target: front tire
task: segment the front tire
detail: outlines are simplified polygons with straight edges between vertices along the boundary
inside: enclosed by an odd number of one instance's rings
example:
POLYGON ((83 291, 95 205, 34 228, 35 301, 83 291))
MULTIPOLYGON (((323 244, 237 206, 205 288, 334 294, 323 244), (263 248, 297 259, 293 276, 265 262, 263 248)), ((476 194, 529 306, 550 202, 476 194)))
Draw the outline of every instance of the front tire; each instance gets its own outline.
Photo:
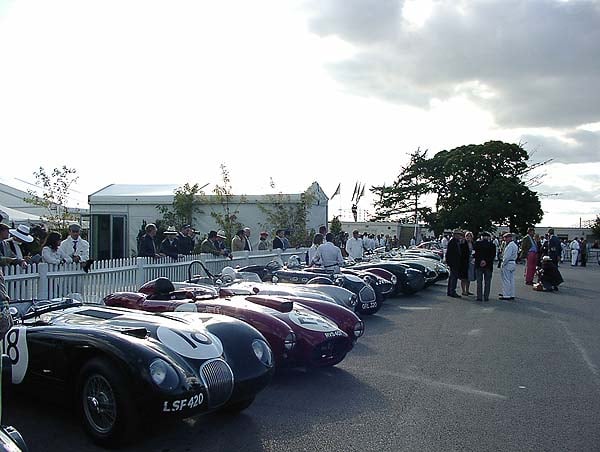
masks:
POLYGON ((122 372, 116 368, 114 363, 102 358, 94 358, 85 364, 80 373, 78 381, 78 397, 77 401, 83 424, 85 430, 95 442, 103 446, 113 447, 128 443, 134 438, 137 431, 137 417, 126 379, 122 372))

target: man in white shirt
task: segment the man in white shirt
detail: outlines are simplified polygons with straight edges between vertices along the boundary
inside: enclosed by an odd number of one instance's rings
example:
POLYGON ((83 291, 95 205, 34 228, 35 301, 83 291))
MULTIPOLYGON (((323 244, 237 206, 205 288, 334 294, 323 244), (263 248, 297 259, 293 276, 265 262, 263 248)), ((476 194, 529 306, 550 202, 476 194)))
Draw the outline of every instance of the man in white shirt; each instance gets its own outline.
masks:
POLYGON ((580 246, 579 242, 576 237, 570 242, 570 243, 569 247, 571 251, 571 266, 576 266, 577 264, 578 257, 580 248, 580 246))
POLYGON ((502 275, 502 293, 499 298, 501 300, 514 300, 515 296, 515 286, 514 275, 516 268, 516 260, 519 252, 518 247, 513 241, 513 237, 511 233, 505 233, 503 237, 506 244, 502 256, 501 277, 502 275))
POLYGON ((352 233, 352 237, 346 241, 346 250, 349 256, 355 260, 360 260, 363 258, 364 250, 364 246, 363 239, 359 235, 359 231, 355 229, 352 233))
POLYGON ((89 255, 90 247, 88 242, 80 237, 81 228, 79 224, 75 223, 69 225, 68 230, 69 235, 61 243, 60 248, 65 254, 73 259, 73 262, 79 262, 83 263, 89 260, 89 255))
POLYGON ((344 263, 340 248, 333 244, 334 235, 330 232, 325 235, 326 242, 317 248, 313 262, 320 264, 322 268, 329 271, 333 271, 333 273, 340 273, 340 267, 344 263))

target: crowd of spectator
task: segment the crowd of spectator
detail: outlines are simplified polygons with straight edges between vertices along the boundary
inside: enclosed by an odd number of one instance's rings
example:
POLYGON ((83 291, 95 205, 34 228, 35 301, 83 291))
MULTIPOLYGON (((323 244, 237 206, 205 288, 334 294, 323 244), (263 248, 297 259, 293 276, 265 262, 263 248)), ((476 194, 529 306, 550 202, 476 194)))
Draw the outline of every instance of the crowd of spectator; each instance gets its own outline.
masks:
POLYGON ((4 223, 0 223, 0 266, 16 265, 25 268, 30 264, 43 262, 57 265, 69 263, 79 263, 84 271, 88 272, 94 260, 90 258, 90 247, 89 242, 80 236, 81 228, 79 224, 75 223, 70 224, 65 237, 58 231, 48 231, 44 225, 36 225, 32 227, 25 225, 19 225, 13 228, 4 223))

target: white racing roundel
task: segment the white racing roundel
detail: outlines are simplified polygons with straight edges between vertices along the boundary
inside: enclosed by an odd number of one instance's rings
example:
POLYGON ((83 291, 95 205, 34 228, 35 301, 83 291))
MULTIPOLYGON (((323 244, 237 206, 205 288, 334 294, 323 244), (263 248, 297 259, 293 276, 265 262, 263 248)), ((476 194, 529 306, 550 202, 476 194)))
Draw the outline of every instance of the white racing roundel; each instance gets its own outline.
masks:
POLYGON ((163 326, 159 326, 156 333, 159 341, 172 350, 184 357, 194 359, 202 359, 202 360, 220 357, 223 352, 223 346, 219 339, 215 336, 207 332, 180 330, 163 326))
POLYGON ((5 336, 4 340, 2 342, 4 352, 9 357, 12 369, 12 384, 20 384, 24 378, 28 367, 28 349, 26 335, 26 328, 22 327, 13 327, 5 336))
POLYGON ((320 316, 314 314, 310 311, 302 309, 295 309, 288 314, 291 321, 302 328, 318 332, 329 332, 337 330, 337 326, 328 320, 320 316))

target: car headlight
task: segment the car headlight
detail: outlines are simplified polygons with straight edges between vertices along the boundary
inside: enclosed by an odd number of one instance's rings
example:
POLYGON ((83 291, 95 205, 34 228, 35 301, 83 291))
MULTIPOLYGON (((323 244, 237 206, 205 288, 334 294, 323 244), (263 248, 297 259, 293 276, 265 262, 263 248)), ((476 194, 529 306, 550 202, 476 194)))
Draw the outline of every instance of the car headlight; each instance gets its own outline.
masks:
POLYGON ((355 307, 358 302, 358 298, 356 294, 354 293, 352 293, 349 297, 349 304, 351 307, 355 307))
POLYGON ((284 346, 286 350, 286 351, 290 351, 295 347, 296 343, 296 336, 294 332, 290 332, 286 337, 284 341, 284 346))
POLYGON ((357 321, 354 327, 354 334, 355 338, 357 338, 361 337, 364 333, 364 323, 361 321, 357 321))
POLYGON ((339 277, 335 278, 334 284, 338 286, 342 287, 344 283, 344 278, 342 277, 339 277))
POLYGON ((391 283, 394 285, 396 285, 398 281, 398 280, 396 275, 392 275, 390 279, 391 283))
POLYGON ((373 277, 369 276, 371 275, 365 275, 363 279, 366 284, 372 285, 376 282, 373 277))
POLYGON ((161 358, 157 358, 152 361, 149 367, 149 373, 154 383, 161 388, 171 390, 177 386, 179 382, 179 378, 174 368, 161 358))
POLYGON ((259 339, 255 339, 252 343, 252 348, 254 353, 258 359, 263 364, 268 367, 273 367, 273 356, 270 347, 264 341, 259 339))

